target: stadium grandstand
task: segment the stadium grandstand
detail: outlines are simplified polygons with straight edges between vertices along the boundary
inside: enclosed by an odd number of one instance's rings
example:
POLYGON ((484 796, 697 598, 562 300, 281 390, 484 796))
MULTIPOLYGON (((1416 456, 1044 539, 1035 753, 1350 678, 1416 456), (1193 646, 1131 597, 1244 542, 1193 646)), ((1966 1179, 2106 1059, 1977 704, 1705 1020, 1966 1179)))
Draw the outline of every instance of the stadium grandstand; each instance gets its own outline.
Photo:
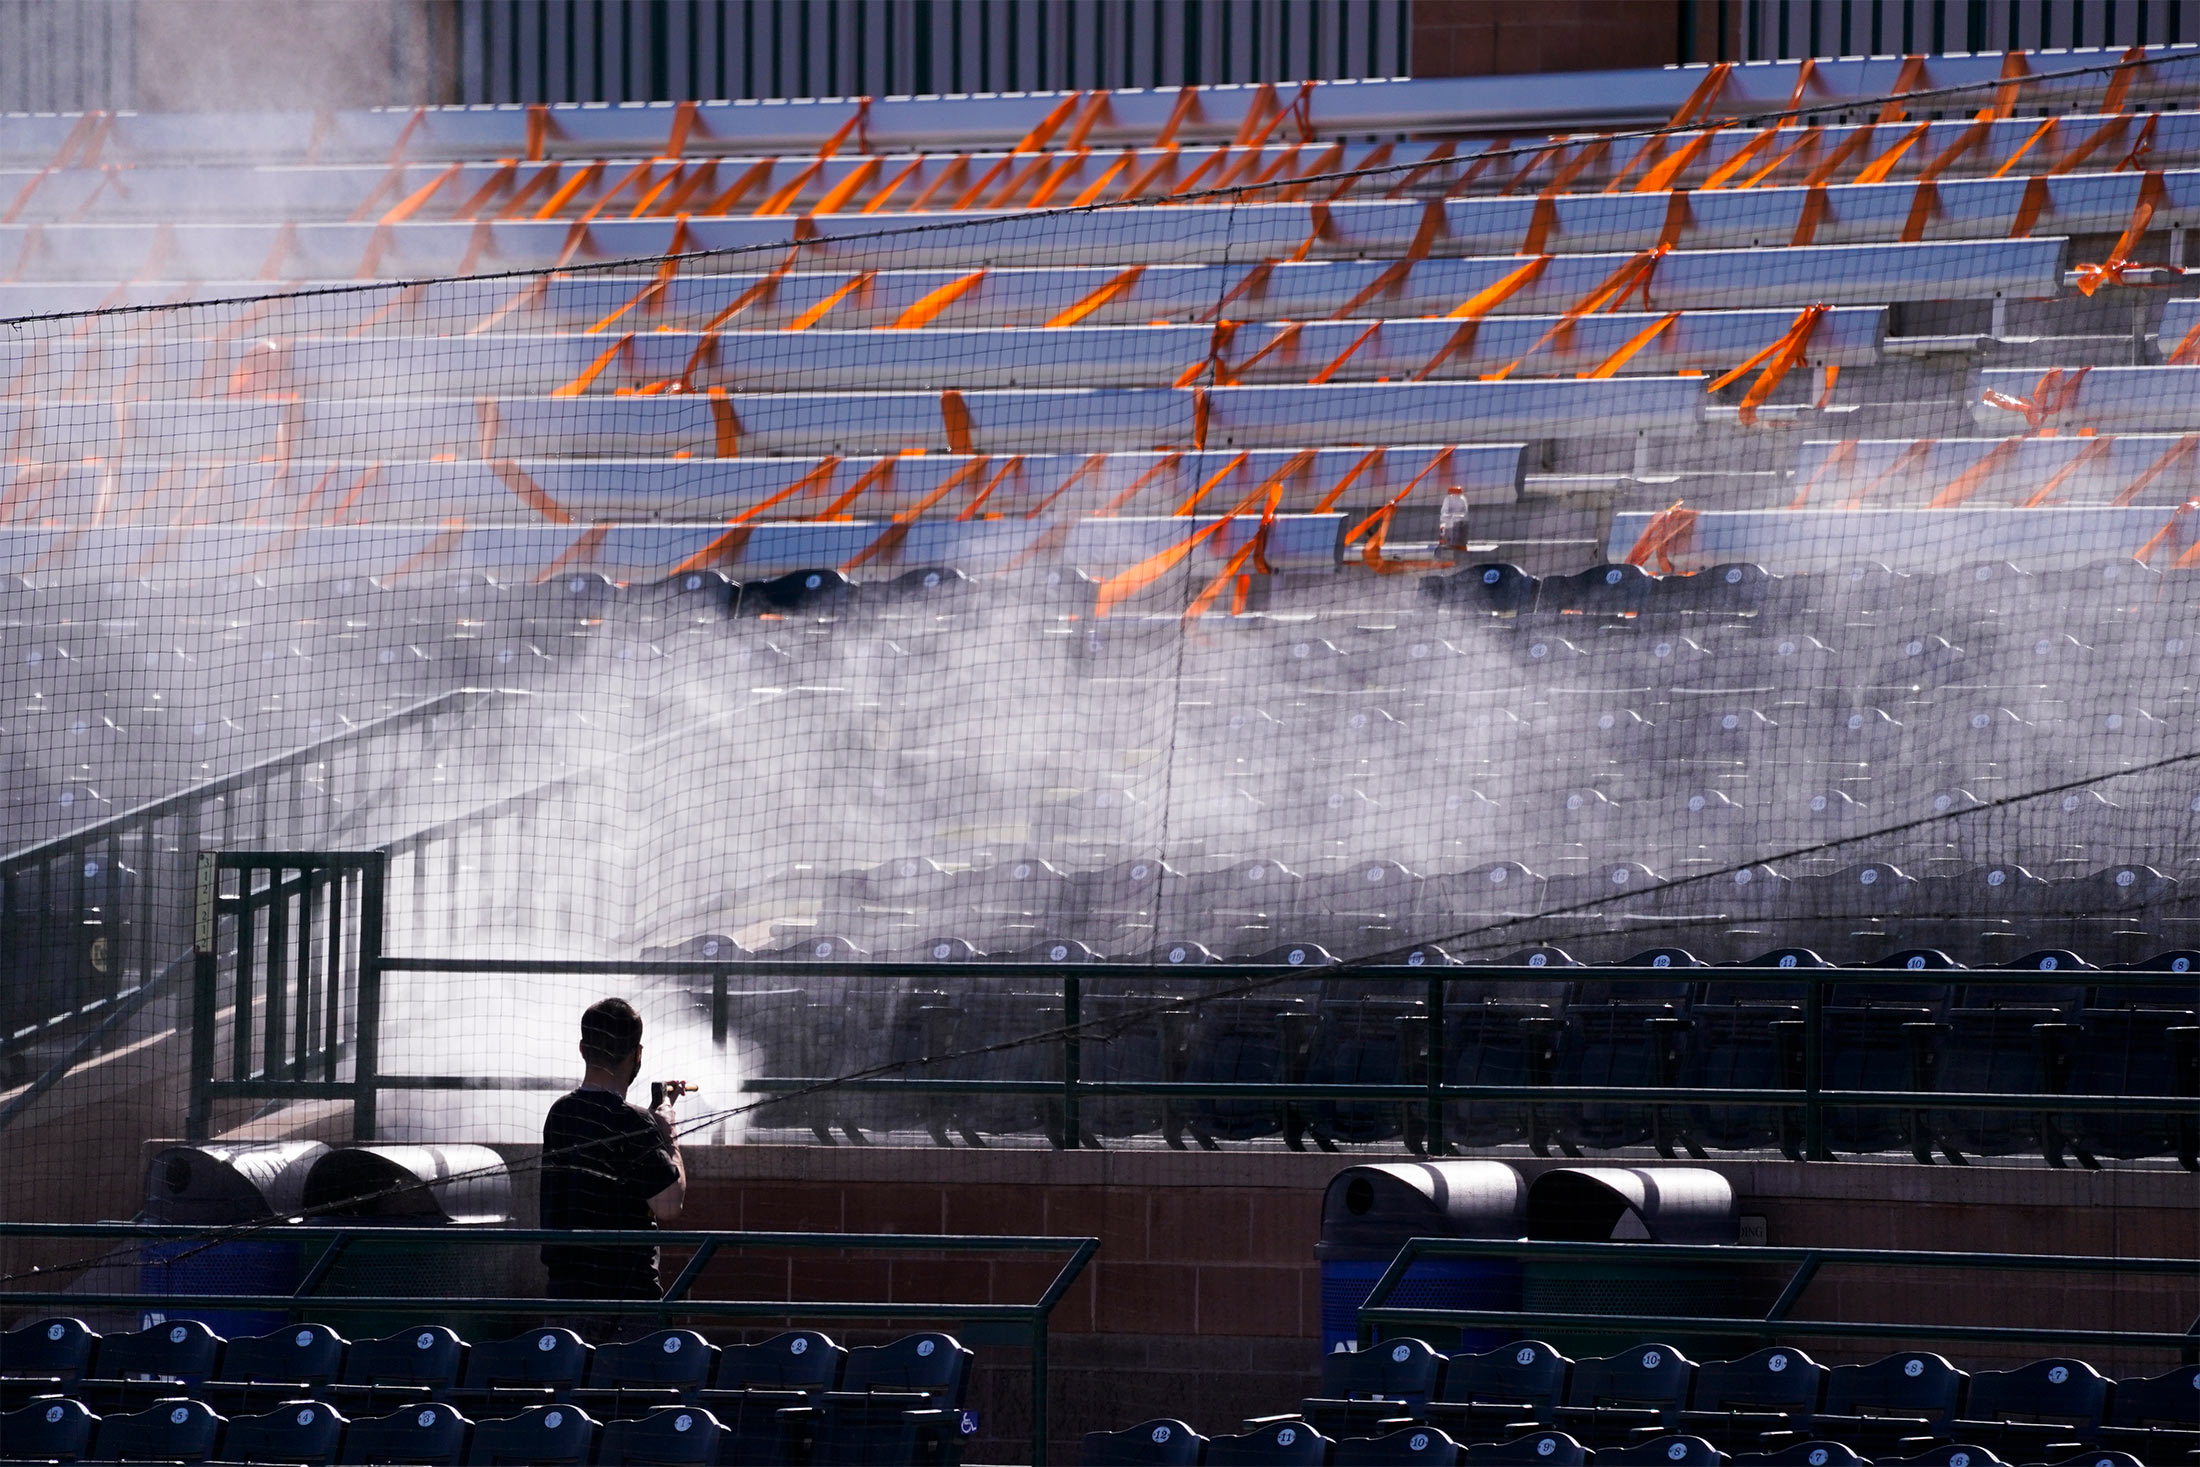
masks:
POLYGON ((0 0, 0 302, 0 1460, 1346 1467, 1465 1463, 2189 1467, 2200 1458, 2200 254, 2200 7, 2195 0, 1546 0, 348 0, 0 0), (540 1252, 627 1239, 546 1225, 544 1113, 580 1080, 580 1013, 606 994, 632 1001, 686 1193, 663 1223, 661 1298, 564 1298, 540 1252))

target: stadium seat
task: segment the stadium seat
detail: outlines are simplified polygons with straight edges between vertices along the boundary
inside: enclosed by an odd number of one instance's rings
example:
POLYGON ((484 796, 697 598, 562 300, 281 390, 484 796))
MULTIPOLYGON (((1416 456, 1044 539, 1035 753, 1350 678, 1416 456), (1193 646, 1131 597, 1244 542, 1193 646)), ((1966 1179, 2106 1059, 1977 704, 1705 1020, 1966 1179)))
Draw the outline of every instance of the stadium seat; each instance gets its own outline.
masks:
POLYGON ((718 1391, 750 1390, 809 1393, 830 1389, 838 1383, 848 1352, 821 1333, 813 1331, 789 1331, 757 1343, 726 1346, 718 1352, 711 1386, 718 1391))
POLYGON ((2106 1424, 2098 1432, 2099 1445, 2130 1453, 2150 1462, 2200 1451, 2200 1367, 2182 1365, 2157 1376, 2117 1380, 2112 1392, 2106 1424))
POLYGON ((463 1457, 471 1422, 452 1408, 439 1402, 408 1406, 387 1416, 352 1420, 344 1430, 339 1461, 349 1467, 379 1467, 383 1464, 431 1464, 435 1467, 457 1467, 463 1457))
POLYGON ((1949 1430, 1960 1439, 1980 1442, 2010 1457, 2028 1461, 2068 1455, 2068 1450, 2092 1441, 2104 1421, 2111 1384, 2083 1360, 2047 1358, 2010 1371, 1981 1371, 1972 1373, 1962 1411, 1949 1430))
POLYGON ((1910 1456, 1880 1456, 1874 1460, 1878 1467, 2009 1467, 2002 1459, 1986 1448, 1968 1443, 1954 1443, 1932 1447, 1910 1456))
POLYGON ((614 1419, 603 1424, 593 1460, 602 1467, 709 1467, 721 1460, 729 1437, 725 1427, 708 1411, 696 1406, 664 1406, 643 1416, 614 1419))
POLYGON ((352 1341, 345 1352, 339 1381, 342 1385, 369 1388, 413 1386, 439 1389, 457 1384, 466 1345, 449 1327, 438 1325, 422 1325, 380 1338, 352 1341))
POLYGON ((88 1458, 99 1461, 199 1463, 212 1458, 225 1421, 203 1402, 173 1397, 157 1401, 137 1413, 104 1416, 99 1419, 88 1458))
POLYGON ((102 1416, 125 1412, 155 1398, 177 1394, 177 1384, 195 1387, 215 1374, 222 1341, 207 1325, 195 1319, 165 1321, 131 1333, 105 1335, 100 1339, 92 1371, 75 1389, 102 1416))
POLYGON ((1465 1439, 1477 1440, 1514 1422, 1550 1425, 1565 1395, 1568 1373, 1573 1362, 1541 1341, 1521 1340, 1485 1352, 1452 1354, 1445 1368, 1439 1396, 1424 1407, 1426 1418, 1465 1439))
POLYGON ((1669 1345, 1652 1343, 1635 1346, 1607 1357, 1578 1359, 1572 1366, 1563 1403, 1556 1412, 1557 1424, 1592 1443, 1623 1443, 1633 1439, 1641 1428, 1670 1430, 1687 1404, 1696 1365, 1669 1345))
POLYGON ((585 1377, 593 1349, 569 1329, 551 1328, 531 1330, 507 1340, 472 1344, 468 1350, 462 1379, 456 1399, 482 1413, 578 1388, 585 1377))
POLYGON ((807 1406, 785 1408, 779 1413, 788 1430, 808 1441, 809 1460, 818 1467, 886 1462, 934 1462, 954 1449, 972 1354, 948 1335, 927 1333, 908 1336, 886 1345, 857 1347, 848 1352, 837 1389, 816 1393, 807 1406))
POLYGON ((2063 1459, 2051 1467, 2144 1467, 2139 1459, 2125 1452, 2096 1450, 2081 1453, 2063 1459))
POLYGON ((73 1462, 85 1457, 101 1419, 76 1400, 45 1395, 0 1416, 0 1447, 11 1460, 73 1462))
POLYGON ((1870 1467, 1868 1461, 1841 1442, 1802 1441, 1794 1443, 1778 1450, 1739 1454, 1732 1459, 1740 1467, 1745 1463, 1750 1467, 1870 1467))
POLYGON ((563 1402, 532 1406, 513 1417, 479 1422, 474 1426, 464 1458, 469 1467, 580 1467, 590 1461, 598 1424, 578 1407, 563 1402))
POLYGON ((1413 1425, 1374 1438, 1347 1438, 1337 1442, 1331 1460, 1334 1467, 1421 1467, 1425 1464, 1457 1464, 1461 1459, 1461 1447, 1442 1431, 1433 1427, 1413 1425))
POLYGON ((717 1350, 693 1330, 658 1330, 632 1342, 597 1346, 589 1357, 584 1387, 571 1395, 577 1403, 608 1418, 633 1414, 633 1410, 649 1404, 669 1404, 702 1389, 712 1378, 717 1350))
POLYGON ((1416 1417, 1435 1392, 1446 1358, 1418 1339, 1393 1338, 1356 1351, 1330 1351, 1322 1357, 1322 1395, 1301 1400, 1298 1414, 1318 1431, 1331 1438, 1371 1434, 1382 1423, 1398 1417, 1416 1417))
POLYGON ((1564 1432, 1536 1431, 1501 1442, 1477 1443, 1467 1448, 1461 1459, 1470 1467, 1487 1464, 1491 1467, 1529 1467, 1533 1464, 1555 1464, 1559 1467, 1585 1467, 1597 1455, 1564 1432))
POLYGON ((1760 1442, 1791 1436, 1797 1424, 1808 1420, 1817 1409, 1827 1369, 1793 1347, 1772 1346, 1734 1360, 1701 1363, 1695 1373, 1688 1408, 1673 1418, 1682 1429, 1710 1439, 1727 1451, 1755 1449, 1760 1442))
POLYGON ((222 1434, 221 1456, 231 1462, 306 1464, 310 1467, 322 1467, 336 1461, 345 1421, 332 1407, 314 1400, 286 1401, 264 1415, 232 1416, 222 1434))
POLYGON ((73 1382, 88 1373, 101 1337, 75 1318, 55 1317, 40 1319, 0 1335, 0 1375, 10 1383, 41 1382, 57 1385, 73 1382))
POLYGON ((1946 1438, 1955 1416, 1968 1377, 1938 1354, 1906 1353, 1887 1356, 1868 1364, 1836 1366, 1828 1372, 1821 1410, 1813 1414, 1809 1429, 1813 1435, 1834 1437, 1862 1451, 1893 1446, 1911 1438, 1946 1438))
POLYGON ((1092 1432, 1085 1435, 1080 1456, 1081 1467, 1198 1467, 1207 1441, 1183 1422, 1172 1419, 1157 1419, 1112 1432, 1092 1432))
POLYGON ((1724 1453, 1703 1438, 1686 1435, 1662 1435, 1640 1441, 1632 1446, 1603 1449, 1596 1452, 1596 1461, 1621 1467, 1650 1467, 1654 1464, 1666 1463, 1681 1467, 1722 1467, 1728 1459, 1724 1453))
POLYGON ((1251 1428, 1238 1435, 1219 1435, 1208 1439, 1204 1460, 1205 1467, 1326 1467, 1335 1444, 1296 1418, 1283 1418, 1251 1428))
POLYGON ((217 1380, 226 1383, 300 1383, 322 1386, 338 1378, 346 1346, 345 1340, 326 1324, 300 1324, 259 1336, 229 1338, 223 1350, 217 1380))
MULTIPOLYGON (((2158 989, 2144 1007, 2087 1007, 2076 1014, 2073 1029, 2057 1035, 2070 1045, 2059 1088, 2073 1094, 2174 1097, 2188 1100, 2200 1095, 2200 1014, 2192 1007, 2155 1007, 2172 995, 2158 989)), ((2046 1155, 2051 1165, 2061 1165, 2067 1153, 2087 1167, 2098 1167, 2099 1159, 2175 1155, 2188 1171, 2200 1168, 2192 1109, 2189 1105, 2160 1112, 2050 1113, 2047 1118, 2046 1155)))

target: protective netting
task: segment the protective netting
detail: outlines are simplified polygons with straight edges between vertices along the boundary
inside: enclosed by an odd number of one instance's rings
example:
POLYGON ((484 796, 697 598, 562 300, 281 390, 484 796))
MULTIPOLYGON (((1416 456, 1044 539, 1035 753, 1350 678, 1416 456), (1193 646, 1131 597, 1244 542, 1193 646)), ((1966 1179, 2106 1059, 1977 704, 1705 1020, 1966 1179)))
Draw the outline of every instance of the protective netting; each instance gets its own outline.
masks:
MULTIPOLYGON (((943 112, 937 151, 869 152, 867 103, 793 150, 776 115, 692 108, 369 115, 285 130, 109 117, 4 120, 0 511, 5 1142, 13 1216, 116 1215, 137 1201, 137 1137, 348 1135, 348 1103, 279 1089, 359 1074, 362 884, 223 873, 212 1009, 191 1007, 200 852, 383 852, 381 953, 400 958, 720 961, 731 976, 383 971, 376 1062, 385 1076, 569 1080, 577 1010, 612 989, 644 1007, 652 1066, 703 1084, 694 1136, 1063 1142, 1063 1114, 1043 1097, 816 1089, 837 1075, 1058 1080, 1059 984, 867 973, 872 960, 1148 963, 1083 995, 1085 1079, 1410 1080, 1423 991, 1365 963, 1735 962, 1785 948, 1853 964, 1926 949, 1976 968, 2043 953, 2105 969, 2200 946, 2199 293, 2182 267, 2200 186, 2190 50, 2001 61, 1785 69, 1770 103, 1731 100, 1732 67, 1681 73, 1673 124, 1637 133, 1450 137, 1440 115, 1371 136, 1325 119, 1322 88, 1185 91, 1136 139, 1103 93, 1036 99, 987 152, 943 112), (1356 968, 1331 980, 1186 976, 1212 959, 1356 968)), ((1089 1102, 1081 1140, 1415 1142, 1424 1124, 1385 1100, 1177 1102, 1131 1095, 1089 1102)), ((1581 1053, 1642 1025, 1592 985, 1509 979, 1445 1000, 1451 1074, 1500 1084, 1523 1022, 1557 1024, 1581 1053)), ((543 1090, 388 1089, 374 1123, 388 1140, 521 1142, 537 1135, 543 1090)), ((2090 973, 2041 1002, 2151 1056, 2175 1084, 2175 1004, 2090 973)), ((1680 1082, 1765 1084, 1720 1069, 1723 1040, 1771 1017, 1692 981, 1642 998, 1694 1026, 1680 1082)), ((1715 1148, 1780 1144, 1765 1107, 1703 1110, 1692 1135, 1715 1148)), ((1452 1145, 1530 1140, 1517 1106, 1456 1106, 1452 1145)), ((1643 1145, 1642 1107, 1587 1108, 1572 1143, 1643 1145)), ((2097 1151, 2144 1156, 2176 1147, 2167 1120, 2097 1151)), ((2025 1151, 2039 1136, 2015 1121, 1972 1149, 2025 1151)), ((1906 1144, 1860 1120, 1844 1148, 1906 1144)))

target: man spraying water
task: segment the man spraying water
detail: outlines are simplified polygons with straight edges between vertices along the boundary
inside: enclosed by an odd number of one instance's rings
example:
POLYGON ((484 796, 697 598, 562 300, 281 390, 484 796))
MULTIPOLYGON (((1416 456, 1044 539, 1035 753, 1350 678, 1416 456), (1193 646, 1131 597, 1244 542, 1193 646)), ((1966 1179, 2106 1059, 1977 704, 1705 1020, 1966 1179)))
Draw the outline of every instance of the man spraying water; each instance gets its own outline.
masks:
MULTIPOLYGON (((586 1068, 580 1087, 555 1101, 544 1124, 540 1215, 544 1228, 652 1231, 677 1219, 683 1209, 686 1178, 669 1105, 642 1111, 624 1099, 641 1069, 643 1020, 624 999, 606 998, 588 1007, 582 1018, 579 1049, 586 1068)), ((545 1245, 541 1251, 551 1298, 653 1300, 662 1296, 655 1247, 545 1245)), ((687 1087, 662 1086, 672 1101, 687 1087)))

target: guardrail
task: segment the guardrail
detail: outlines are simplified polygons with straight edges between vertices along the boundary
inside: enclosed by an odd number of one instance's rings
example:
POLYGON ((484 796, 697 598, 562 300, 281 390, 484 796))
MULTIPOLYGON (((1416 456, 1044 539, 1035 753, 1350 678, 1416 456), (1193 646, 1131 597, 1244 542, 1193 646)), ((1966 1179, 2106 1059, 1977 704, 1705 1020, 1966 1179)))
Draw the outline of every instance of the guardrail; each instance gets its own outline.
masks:
MULTIPOLYGON (((1945 986, 1979 970, 1718 968, 1720 984, 1804 987, 1796 1084, 1770 1088, 1448 1083, 1442 1063, 1420 1064, 1420 1077, 1393 1083, 1250 1082, 1163 1080, 1097 1080, 1084 1078, 1085 998, 1095 983, 1149 984, 1164 973, 1172 986, 1211 984, 1229 993, 1276 982, 1412 982, 1425 987, 1423 1056, 1445 1056, 1445 994, 1450 985, 1558 981, 1592 975, 1601 983, 1670 983, 1694 970, 1597 968, 1586 970, 1474 965, 1447 968, 1362 965, 1327 970, 1223 963, 1191 969, 1117 963, 871 962, 730 963, 693 960, 547 960, 381 956, 380 973, 691 977, 710 980, 713 1040, 725 1044, 732 1029, 733 981, 746 973, 785 981, 849 979, 882 983, 922 980, 929 984, 1018 980, 1059 986, 1058 1023, 1030 1040, 1054 1056, 1049 1078, 927 1078, 898 1073, 751 1076, 742 1090, 761 1096, 788 1096, 828 1089, 846 1093, 1031 1096, 1050 1099, 1057 1112, 1050 1139, 1067 1150, 1081 1145, 1083 1108, 1104 1099, 1139 1097, 1280 1102, 1393 1101, 1418 1107, 1427 1154, 1452 1154, 1444 1133, 1446 1103, 1470 1101, 1631 1104, 1667 1109, 1696 1105, 1779 1107, 1793 1123, 1801 1158, 1830 1160, 1826 1122, 1829 1109, 2162 1113, 2177 1110, 2186 1097, 1843 1089, 1825 1084, 1826 997, 1837 984, 1945 986)), ((386 1076, 373 1081, 384 1088, 566 1088, 570 1079, 386 1076)), ((2191 974, 2116 972, 2117 986, 2191 993, 2191 974)), ((2069 986, 2073 973, 1993 970, 1985 979, 1999 986, 2069 986)), ((950 1054, 899 1061, 901 1071, 919 1070, 957 1056, 950 1054)), ((1195 996, 1155 1001, 1195 1011, 1203 1000, 1195 996)))
POLYGON ((1095 1237, 802 1233, 723 1231, 628 1231, 288 1224, 229 1229, 122 1223, 0 1223, 0 1238, 224 1242, 239 1237, 328 1242, 292 1293, 255 1295, 10 1290, 0 1293, 0 1311, 143 1306, 156 1301, 168 1308, 285 1311, 300 1317, 323 1305, 378 1312, 418 1307, 431 1314, 652 1315, 661 1322, 787 1319, 905 1320, 995 1326, 1023 1335, 1031 1351, 1032 1467, 1046 1463, 1049 1323, 1053 1310, 1101 1245, 1095 1237), (394 1243, 474 1247, 505 1245, 649 1245, 694 1251, 657 1301, 326 1295, 318 1293, 344 1249, 363 1237, 382 1247, 394 1243), (910 1253, 1059 1253, 1069 1255, 1035 1301, 1025 1304, 948 1304, 902 1301, 723 1300, 692 1297, 691 1291, 714 1255, 736 1249, 910 1253))
POLYGON ((334 838, 344 821, 338 797, 358 787, 375 741, 430 727, 439 716, 472 708, 492 694, 463 688, 430 697, 392 713, 0 857, 0 1054, 124 999, 192 947, 190 891, 200 848, 276 841, 295 848, 334 838), (325 764, 355 760, 347 774, 315 779, 325 764))
MULTIPOLYGON (((2123 1328, 2101 1330, 2051 1326, 2005 1326, 1834 1321, 1793 1318, 1792 1311, 1819 1273, 1829 1268, 1864 1267, 1991 1271, 2122 1277, 2172 1276, 2192 1281, 2193 1259, 1832 1248, 1418 1238, 1407 1241, 1374 1286, 1358 1313, 1360 1346, 1375 1344, 1385 1327, 1398 1331, 1434 1327, 1500 1328, 1525 1334, 1543 1330, 1582 1329, 1635 1332, 1644 1339, 1674 1336, 1754 1336, 1765 1346, 1790 1337, 1885 1338, 2101 1347, 2149 1347, 2176 1350, 2189 1362, 2200 1349, 2200 1320, 2181 1334, 2123 1328), (1736 1267, 1786 1264, 1791 1270, 1773 1303, 1759 1316, 1699 1317, 1610 1310, 1602 1313, 1403 1307, 1387 1302, 1418 1260, 1430 1258, 1610 1265, 1633 1276, 1646 1267, 1715 1264, 1736 1267)), ((1628 1290, 1616 1283, 1610 1294, 1624 1301, 1628 1290)))

